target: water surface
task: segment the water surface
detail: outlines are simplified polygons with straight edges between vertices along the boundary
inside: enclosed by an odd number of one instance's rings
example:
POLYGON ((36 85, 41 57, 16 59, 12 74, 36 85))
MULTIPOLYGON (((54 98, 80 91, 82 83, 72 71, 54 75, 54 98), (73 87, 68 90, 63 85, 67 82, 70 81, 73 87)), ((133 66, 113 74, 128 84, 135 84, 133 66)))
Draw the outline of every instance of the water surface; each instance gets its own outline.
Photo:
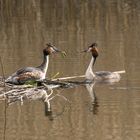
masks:
MULTIPOLYGON (((94 140, 138 140, 140 136, 139 132, 140 130, 140 97, 139 93, 140 89, 139 85, 140 83, 140 61, 139 57, 140 51, 140 45, 139 41, 140 31, 140 4, 139 0, 122 0, 116 1, 110 0, 106 1, 102 0, 74 0, 67 1, 63 0, 59 1, 55 0, 41 0, 37 1, 33 0, 23 0, 19 1, 15 0, 10 1, 4 0, 0 0, 0 53, 3 63, 5 76, 9 75, 18 69, 25 66, 36 66, 40 64, 42 60, 42 50, 45 46, 46 42, 50 42, 54 44, 59 48, 67 52, 67 56, 64 60, 60 55, 51 56, 47 76, 51 77, 58 72, 60 73, 59 77, 78 75, 83 75, 91 58, 91 54, 83 54, 78 53, 93 42, 98 42, 99 55, 94 71, 107 70, 111 71, 126 70, 126 74, 122 75, 122 78, 120 82, 112 85, 100 84, 95 84, 93 87, 93 91, 89 94, 86 86, 80 86, 73 88, 56 91, 55 89, 54 93, 59 93, 67 98, 71 102, 69 103, 59 97, 56 98, 51 102, 53 114, 52 116, 46 116, 44 103, 40 101, 25 101, 23 105, 16 103, 5 109, 5 101, 0 101, 0 139, 13 140, 17 139, 18 140, 24 139, 33 140, 44 140, 48 139, 53 140, 94 140)), ((2 75, 2 71, 0 68, 0 75, 2 75)))

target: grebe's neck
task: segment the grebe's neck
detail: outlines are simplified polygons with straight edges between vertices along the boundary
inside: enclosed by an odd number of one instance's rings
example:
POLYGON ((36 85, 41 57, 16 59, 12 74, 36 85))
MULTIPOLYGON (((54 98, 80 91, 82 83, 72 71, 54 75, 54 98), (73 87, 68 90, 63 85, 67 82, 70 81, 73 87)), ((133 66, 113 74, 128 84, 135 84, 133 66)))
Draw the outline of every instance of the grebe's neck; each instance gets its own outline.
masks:
POLYGON ((85 74, 86 78, 86 79, 93 80, 95 78, 95 74, 94 74, 92 69, 94 62, 94 58, 92 57, 88 67, 85 74))
POLYGON ((44 55, 44 58, 42 63, 39 67, 45 74, 45 76, 48 68, 49 60, 49 55, 44 55))

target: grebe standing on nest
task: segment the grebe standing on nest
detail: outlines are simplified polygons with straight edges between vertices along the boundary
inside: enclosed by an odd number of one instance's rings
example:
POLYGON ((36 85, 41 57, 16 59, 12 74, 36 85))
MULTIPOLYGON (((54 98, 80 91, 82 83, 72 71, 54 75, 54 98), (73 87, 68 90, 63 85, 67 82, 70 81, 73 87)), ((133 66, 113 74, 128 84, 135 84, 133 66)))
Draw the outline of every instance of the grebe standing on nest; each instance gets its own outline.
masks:
POLYGON ((53 45, 49 43, 45 45, 47 45, 48 46, 44 49, 43 50, 43 54, 44 56, 43 61, 41 65, 37 67, 27 67, 20 69, 14 73, 5 80, 5 82, 13 84, 23 84, 27 81, 32 80, 41 81, 45 79, 46 73, 48 68, 49 60, 49 55, 53 53, 60 52, 62 51, 59 50, 53 45))
POLYGON ((123 71, 109 72, 111 71, 102 71, 96 72, 94 73, 92 69, 92 68, 94 65, 96 61, 97 56, 98 58, 98 52, 97 45, 98 44, 94 43, 91 45, 85 50, 82 52, 90 52, 92 53, 92 57, 89 65, 87 69, 85 74, 86 80, 90 81, 94 80, 101 81, 116 82, 120 80, 120 73, 125 73, 124 69, 123 71))

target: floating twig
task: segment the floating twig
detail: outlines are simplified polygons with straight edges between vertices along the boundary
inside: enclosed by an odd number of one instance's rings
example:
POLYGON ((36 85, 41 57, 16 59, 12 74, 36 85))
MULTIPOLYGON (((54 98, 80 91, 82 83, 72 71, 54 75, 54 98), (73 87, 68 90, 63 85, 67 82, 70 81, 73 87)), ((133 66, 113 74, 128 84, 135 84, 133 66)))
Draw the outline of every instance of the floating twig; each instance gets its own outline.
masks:
POLYGON ((82 78, 86 76, 84 75, 79 75, 81 76, 77 76, 65 77, 60 78, 52 79, 52 81, 62 80, 73 79, 78 78, 82 78))

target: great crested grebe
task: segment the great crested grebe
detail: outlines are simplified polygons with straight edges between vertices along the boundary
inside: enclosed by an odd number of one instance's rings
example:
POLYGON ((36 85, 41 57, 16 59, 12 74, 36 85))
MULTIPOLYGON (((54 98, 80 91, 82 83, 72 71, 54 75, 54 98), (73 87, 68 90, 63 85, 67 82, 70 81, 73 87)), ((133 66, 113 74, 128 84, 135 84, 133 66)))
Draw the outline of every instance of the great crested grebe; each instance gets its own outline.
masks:
POLYGON ((96 72, 94 73, 92 69, 92 68, 94 65, 96 61, 96 59, 98 56, 98 54, 97 43, 94 43, 91 45, 85 50, 82 52, 90 52, 92 53, 92 57, 89 65, 87 69, 85 74, 86 80, 93 81, 91 80, 103 81, 103 80, 105 81, 116 82, 120 80, 120 73, 125 73, 124 69, 123 71, 109 72, 111 71, 102 71, 96 72))
POLYGON ((62 51, 59 50, 53 45, 49 43, 45 45, 47 45, 48 46, 44 49, 43 50, 43 54, 44 56, 43 61, 41 65, 37 67, 27 67, 20 69, 14 73, 5 80, 5 82, 13 84, 23 84, 27 81, 32 80, 41 81, 45 79, 46 73, 48 68, 49 60, 49 55, 53 53, 60 52, 62 51))

